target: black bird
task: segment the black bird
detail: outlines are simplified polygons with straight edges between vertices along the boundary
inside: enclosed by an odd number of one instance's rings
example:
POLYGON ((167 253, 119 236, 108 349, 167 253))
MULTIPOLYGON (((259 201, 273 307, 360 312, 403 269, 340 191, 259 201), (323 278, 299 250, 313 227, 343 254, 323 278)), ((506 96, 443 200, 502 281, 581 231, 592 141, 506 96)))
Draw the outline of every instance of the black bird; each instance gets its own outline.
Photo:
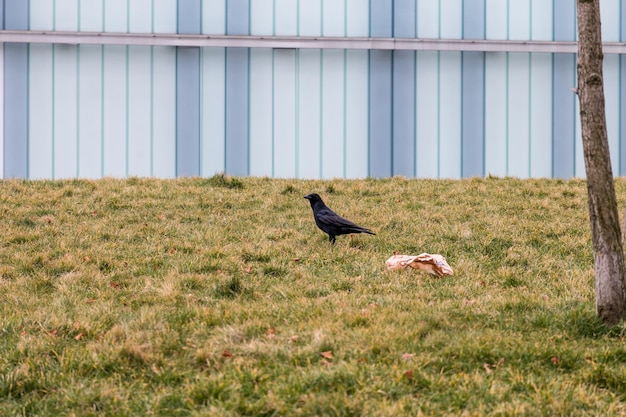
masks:
POLYGON ((328 207, 327 207, 318 194, 312 193, 303 197, 310 202, 316 224, 321 230, 329 235, 329 240, 331 244, 335 244, 336 236, 338 235, 356 233, 365 233, 375 235, 375 233, 368 229, 361 227, 346 219, 339 216, 328 207))

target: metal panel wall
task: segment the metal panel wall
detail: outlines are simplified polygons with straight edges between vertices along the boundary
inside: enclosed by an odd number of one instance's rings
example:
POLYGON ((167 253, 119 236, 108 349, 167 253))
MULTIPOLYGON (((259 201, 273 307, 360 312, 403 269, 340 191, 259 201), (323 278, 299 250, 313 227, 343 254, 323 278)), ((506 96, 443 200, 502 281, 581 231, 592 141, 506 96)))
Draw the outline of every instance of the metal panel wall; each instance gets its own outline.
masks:
MULTIPOLYGON (((2 145, 0 149, 0 177, 41 178, 212 175, 218 172, 240 175, 310 178, 356 177, 401 175, 409 177, 454 178, 488 175, 527 177, 561 177, 584 176, 577 99, 571 90, 576 84, 575 54, 432 51, 234 48, 18 44, 2 45, 3 75, 2 145)), ((567 0, 69 0, 0 1, 6 29, 106 32, 371 37, 528 40, 576 40, 575 2, 567 0)), ((615 174, 626 173, 625 123, 626 65, 623 56, 607 55, 604 66, 608 130, 615 174)), ((603 40, 620 41, 626 40, 626 10, 618 0, 602 0, 603 40)))

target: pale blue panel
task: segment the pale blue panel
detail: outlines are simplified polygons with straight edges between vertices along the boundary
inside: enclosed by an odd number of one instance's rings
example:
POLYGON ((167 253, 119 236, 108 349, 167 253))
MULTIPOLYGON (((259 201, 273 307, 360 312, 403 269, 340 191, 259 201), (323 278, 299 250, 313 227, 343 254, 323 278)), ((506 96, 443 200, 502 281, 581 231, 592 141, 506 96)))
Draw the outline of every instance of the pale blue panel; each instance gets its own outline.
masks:
POLYGON ((126 105, 127 83, 126 74, 127 62, 126 58, 127 46, 104 46, 104 52, 103 111, 103 176, 123 177, 127 176, 127 143, 126 126, 127 118, 126 105))
POLYGON ((199 34, 202 30, 202 15, 201 11, 202 7, 201 0, 186 0, 178 2, 178 33, 187 34, 199 34))
POLYGON ((30 30, 39 30, 46 31, 53 30, 54 26, 54 3, 49 0, 30 0, 30 30))
MULTIPOLYGON (((255 48, 250 50, 250 163, 250 175, 257 176, 272 176, 273 170, 273 127, 274 123, 273 116, 273 50, 268 48, 255 48)), ((276 82, 282 82, 279 78, 276 82)))
POLYGON ((462 177, 484 176, 484 108, 485 52, 463 52, 463 57, 462 103, 462 177))
POLYGON ((298 178, 316 179, 320 178, 321 158, 321 77, 321 51, 316 49, 299 49, 298 82, 298 178))
POLYGON ((621 25, 620 0, 603 0, 600 2, 601 18, 602 40, 604 42, 619 42, 620 40, 621 25))
POLYGON ((370 2, 370 37, 393 37, 393 0, 377 0, 370 2))
POLYGON ((323 0, 323 25, 322 36, 333 36, 340 37, 345 36, 346 32, 345 17, 345 2, 337 0, 323 0))
POLYGON ((274 135, 273 176, 281 178, 296 178, 296 163, 296 82, 296 50, 274 50, 274 106, 273 110, 274 126, 274 135))
MULTIPOLYGON (((620 55, 620 116, 621 120, 626 120, 626 55, 620 55)), ((620 171, 614 170, 614 174, 622 176, 626 175, 626 123, 622 122, 620 125, 620 149, 619 153, 620 159, 620 171)), ((622 13, 626 14, 626 8, 623 8, 622 13)), ((622 29, 626 31, 626 28, 622 29)))
POLYGON ((580 117, 580 112, 579 101, 575 99, 575 110, 574 117, 575 129, 574 148, 574 172, 573 176, 583 178, 586 176, 586 170, 584 160, 584 154, 582 142, 581 122, 580 117))
POLYGON ((576 25, 576 2, 571 0, 553 0, 554 4, 553 9, 553 23, 554 41, 572 41, 576 39, 576 34, 577 30, 576 25))
POLYGON ((9 30, 28 30, 29 26, 29 2, 21 0, 5 0, 0 5, 4 5, 4 29, 9 30))
POLYGON ((507 124, 507 53, 487 53, 485 63, 485 175, 507 176, 507 161, 508 147, 507 124))
POLYGON ((530 94, 529 53, 510 53, 508 67, 509 71, 508 80, 508 139, 509 143, 508 152, 508 175, 518 177, 525 178, 529 176, 529 172, 530 162, 529 158, 530 138, 530 121, 529 106, 530 94))
POLYGON ((274 0, 275 8, 275 29, 274 34, 280 36, 293 36, 297 35, 298 29, 297 1, 291 0, 274 0))
MULTIPOLYGON (((153 7, 153 31, 156 33, 176 33, 177 29, 177 21, 176 17, 177 13, 177 0, 159 0, 154 2, 153 7)), ((222 15, 222 22, 224 18, 222 15)))
POLYGON ((28 98, 29 107, 28 112, 29 116, 28 120, 29 152, 28 158, 30 168, 29 179, 48 179, 53 177, 53 77, 53 60, 52 45, 42 44, 32 44, 29 49, 29 60, 30 64, 28 98))
POLYGON ((414 38, 416 35, 416 0, 395 0, 394 5, 394 31, 393 36, 403 38, 414 38))
POLYGON ((532 21, 531 26, 531 40, 543 40, 547 41, 552 40, 553 34, 553 6, 551 1, 541 0, 531 0, 531 17, 532 21))
POLYGON ((417 38, 428 38, 432 39, 440 37, 439 14, 439 2, 431 0, 417 0, 417 38))
POLYGON ((201 156, 200 145, 200 48, 190 47, 177 47, 177 74, 176 87, 177 91, 176 98, 176 166, 177 176, 200 176, 200 160, 201 156))
MULTIPOLYGON (((80 31, 95 32, 99 32, 103 31, 103 0, 80 0, 80 14, 79 29, 80 31)), ((47 0, 40 0, 45 1, 47 0)))
POLYGON ((530 4, 531 0, 516 0, 512 1, 509 1, 509 39, 514 40, 529 40, 531 35, 530 32, 531 28, 530 19, 530 4))
MULTIPOLYGON (((4 147, 5 143, 4 126, 4 100, 0 100, 0 167, 0 179, 4 179, 4 147)), ((0 44, 0 80, 4 80, 4 44, 0 44)), ((4 97, 4 83, 0 81, 0 96, 4 97)), ((3 21, 0 23, 0 27, 3 27, 4 16, 4 12, 0 10, 0 19, 3 21)), ((0 2, 0 9, 3 9, 3 4, 4 3, 0 2)), ((26 112, 28 113, 28 109, 26 112)))
POLYGON ((152 175, 162 178, 172 178, 176 176, 176 160, 174 156, 176 152, 176 47, 153 47, 153 122, 152 129, 153 133, 152 156, 152 175))
POLYGON ((226 0, 226 34, 231 35, 248 35, 250 27, 250 0, 226 0))
POLYGON ((369 0, 346 0, 347 17, 346 15, 347 36, 356 37, 365 37, 369 36, 369 0))
POLYGON ((153 0, 130 0, 128 4, 129 22, 129 31, 132 33, 151 33, 153 24, 152 18, 153 12, 152 8, 153 0))
POLYGON ((104 0, 104 30, 107 32, 128 32, 127 2, 131 0, 104 0))
POLYGON ((416 114, 417 122, 416 131, 417 135, 416 154, 416 176, 424 178, 434 178, 438 177, 439 163, 439 94, 438 90, 439 80, 439 52, 431 51, 419 51, 417 55, 416 75, 417 79, 416 86, 416 114))
MULTIPOLYGON (((4 100, 8 105, 3 105, 4 115, 4 147, 3 151, 4 161, 4 178, 28 178, 29 167, 28 162, 28 44, 4 44, 4 100)), ((11 22, 11 25, 20 28, 22 24, 27 24, 21 9, 16 10, 5 10, 5 18, 9 19, 9 12, 17 14, 11 22)))
POLYGON ((410 177, 415 176, 415 103, 415 51, 393 51, 393 113, 392 174, 410 177))
POLYGON ((225 157, 225 172, 230 175, 249 175, 249 119, 249 101, 250 97, 249 84, 249 50, 242 48, 226 48, 226 85, 225 94, 226 98, 225 131, 226 146, 225 157))
POLYGON ((152 85, 151 74, 151 48, 144 46, 129 46, 128 76, 128 176, 146 177, 151 175, 151 160, 152 128, 151 89, 152 85))
MULTIPOLYGON (((486 11, 486 38, 493 40, 503 40, 508 38, 508 1, 500 0, 486 0, 485 13, 486 11)), ((542 2, 549 3, 545 0, 538 0, 542 2)))
POLYGON ((321 36, 322 32, 322 22, 321 15, 322 5, 321 7, 322 0, 308 0, 306 1, 300 2, 299 7, 298 26, 299 24, 299 36, 321 36))
POLYGON ((78 101, 78 176, 82 178, 100 178, 102 174, 102 101, 103 96, 102 67, 102 46, 94 45, 80 45, 79 50, 78 101))
MULTIPOLYGON (((226 33, 226 0, 202 0, 202 11, 203 15, 202 22, 203 27, 201 32, 208 34, 222 35, 226 33)), ((257 1, 255 1, 250 6, 252 9, 257 1)))
POLYGON ((369 127, 369 175, 373 177, 386 177, 392 175, 392 77, 392 51, 384 50, 370 50, 369 103, 370 108, 369 127))
POLYGON ((77 137, 77 47, 68 45, 54 45, 54 154, 54 178, 73 178, 77 176, 78 163, 77 158, 78 154, 77 149, 78 138, 77 137))
POLYGON ((571 90, 576 84, 575 78, 576 68, 576 54, 553 54, 553 61, 553 166, 553 176, 557 178, 568 178, 575 175, 575 131, 577 124, 574 116, 579 113, 574 109, 577 102, 576 96, 571 90))
POLYGON ((347 178, 365 178, 368 174, 368 51, 362 50, 347 50, 346 55, 346 116, 345 120, 346 128, 346 155, 345 172, 347 178))
POLYGON ((603 72, 604 80, 605 104, 606 112, 607 131, 612 165, 614 174, 619 172, 619 152, 620 114, 620 78, 619 55, 615 54, 606 54, 604 58, 603 72))
POLYGON ((206 176, 211 176, 217 173, 224 172, 225 132, 225 110, 224 106, 225 100, 225 48, 202 48, 202 95, 201 99, 202 105, 202 146, 201 175, 206 176))
POLYGON ((274 0, 253 0, 250 5, 250 30, 252 35, 273 35, 275 26, 274 23, 274 10, 273 8, 274 0))
POLYGON ((78 12, 78 0, 54 0, 55 7, 54 20, 54 30, 61 31, 77 31, 79 26, 78 21, 79 17, 78 12))
POLYGON ((462 39, 463 21, 463 0, 439 0, 441 9, 440 22, 440 37, 446 39, 462 39))
POLYGON ((531 143, 530 156, 530 173, 531 177, 542 177, 547 178, 552 176, 552 55, 547 53, 535 53, 531 55, 531 95, 530 110, 531 128, 530 139, 531 143))
POLYGON ((340 178, 344 176, 345 127, 344 122, 345 88, 344 77, 345 68, 344 50, 334 49, 322 50, 322 178, 340 178))
POLYGON ((440 59, 440 86, 439 84, 440 98, 439 108, 440 114, 440 146, 439 163, 440 167, 439 172, 441 178, 461 178, 461 172, 461 79, 461 52, 441 52, 440 59))

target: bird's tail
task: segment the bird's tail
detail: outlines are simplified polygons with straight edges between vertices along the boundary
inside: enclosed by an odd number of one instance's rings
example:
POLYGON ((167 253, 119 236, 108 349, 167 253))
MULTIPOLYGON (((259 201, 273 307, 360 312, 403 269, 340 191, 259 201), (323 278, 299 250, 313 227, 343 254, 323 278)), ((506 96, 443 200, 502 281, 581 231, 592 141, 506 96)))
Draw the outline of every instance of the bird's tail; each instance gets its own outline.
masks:
POLYGON ((350 233, 366 233, 372 235, 376 235, 376 233, 375 233, 369 229, 357 226, 358 227, 354 227, 350 228, 350 233))

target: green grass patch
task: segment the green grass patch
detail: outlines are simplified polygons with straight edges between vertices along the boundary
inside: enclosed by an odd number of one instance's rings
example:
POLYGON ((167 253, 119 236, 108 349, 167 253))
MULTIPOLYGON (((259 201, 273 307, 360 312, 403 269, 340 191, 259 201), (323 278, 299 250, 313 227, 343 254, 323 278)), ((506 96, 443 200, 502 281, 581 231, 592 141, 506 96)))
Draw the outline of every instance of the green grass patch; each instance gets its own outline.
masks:
MULTIPOLYGON (((624 326, 606 327, 595 318, 593 263, 584 181, 499 179, 437 180, 384 179, 317 181, 276 180, 218 175, 210 178, 42 181, 0 181, 0 212, 4 224, 0 247, 0 415, 364 415, 385 416, 410 415, 623 415, 626 411, 626 356, 624 326), (375 231, 377 235, 340 236, 333 247, 314 223, 308 202, 301 197, 317 191, 336 212, 375 231), (453 277, 437 278, 416 271, 384 272, 384 261, 395 251, 406 254, 442 253, 456 272, 453 277)), ((621 208, 626 204, 626 181, 615 182, 621 208)))

